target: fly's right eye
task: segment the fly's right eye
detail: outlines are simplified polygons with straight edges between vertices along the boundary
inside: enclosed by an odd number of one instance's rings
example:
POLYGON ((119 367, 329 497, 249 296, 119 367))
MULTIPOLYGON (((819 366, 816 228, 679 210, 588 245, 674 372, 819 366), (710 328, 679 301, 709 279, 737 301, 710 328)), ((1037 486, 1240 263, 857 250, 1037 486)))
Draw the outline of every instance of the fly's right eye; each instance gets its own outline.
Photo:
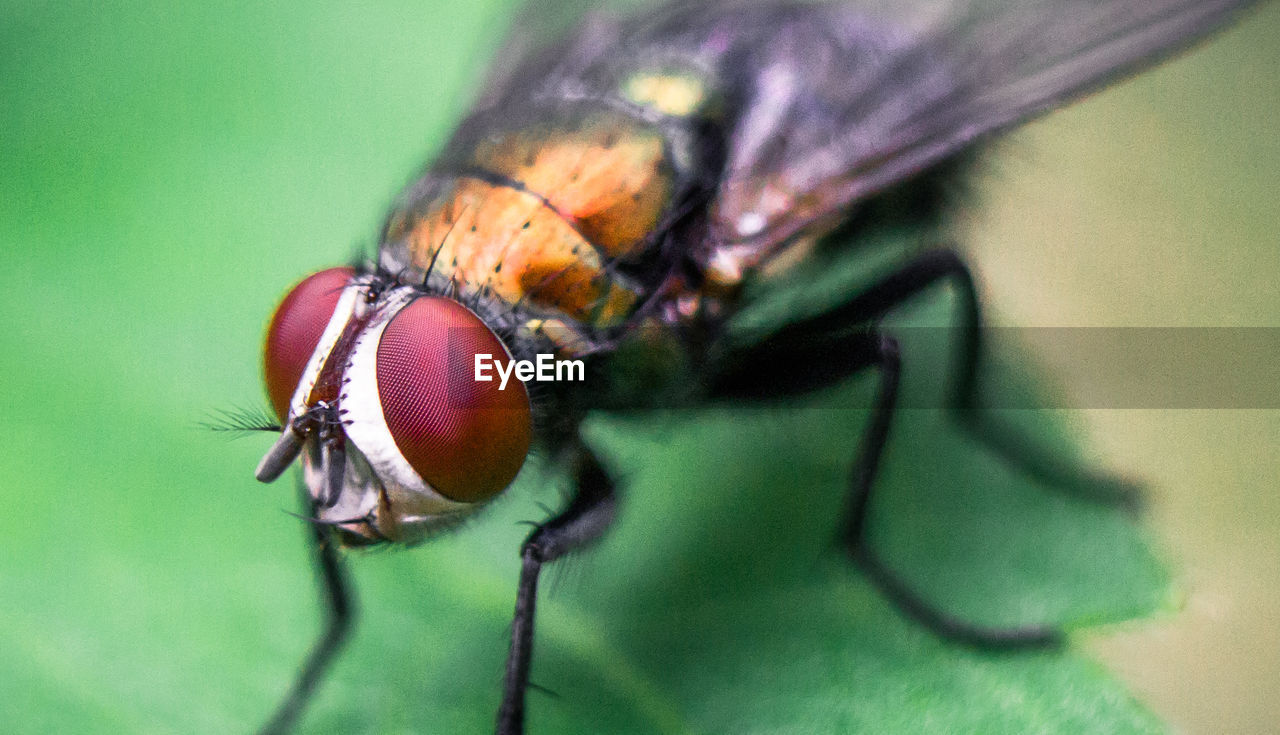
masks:
POLYGON ((511 358, 501 339, 473 312, 454 300, 440 297, 423 297, 410 302, 388 324, 378 344, 376 370, 378 396, 387 430, 408 465, 438 493, 451 500, 468 503, 481 503, 507 488, 523 465, 530 447, 532 425, 528 391, 518 378, 502 388, 497 381, 476 380, 477 356, 484 355, 508 366, 511 358))
POLYGON ((334 312, 343 290, 354 275, 353 269, 340 267, 325 270, 311 275, 292 288, 275 312, 268 328, 264 350, 264 376, 269 400, 281 422, 287 420, 290 402, 307 365, 334 312))

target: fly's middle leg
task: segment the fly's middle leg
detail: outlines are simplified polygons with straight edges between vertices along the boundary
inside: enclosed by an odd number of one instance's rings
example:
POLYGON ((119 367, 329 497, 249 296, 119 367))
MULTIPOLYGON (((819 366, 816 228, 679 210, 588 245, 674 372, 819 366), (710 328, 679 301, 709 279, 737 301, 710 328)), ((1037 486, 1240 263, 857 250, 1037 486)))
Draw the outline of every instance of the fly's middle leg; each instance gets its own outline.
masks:
POLYGON ((869 424, 855 459, 841 537, 846 550, 867 575, 901 611, 945 638, 987 648, 1050 646, 1060 641, 1060 634, 1053 628, 1042 626, 999 628, 971 624, 935 606, 880 559, 865 534, 876 478, 897 407, 901 367, 898 342, 874 327, 864 326, 856 330, 843 332, 790 330, 726 359, 709 387, 711 397, 721 399, 767 399, 783 394, 802 393, 869 369, 876 371, 879 379, 869 424), (792 365, 807 365, 809 370, 795 371, 792 365))
POLYGON ((865 533, 874 483, 889 435, 896 406, 901 368, 901 359, 897 341, 872 330, 859 338, 865 366, 877 370, 879 377, 870 423, 865 433, 853 468, 849 498, 841 536, 851 556, 870 578, 898 608, 922 624, 949 639, 985 648, 1030 647, 1057 645, 1062 636, 1055 628, 1034 625, 1009 628, 1001 628, 976 625, 949 614, 929 602, 881 560, 868 540, 865 533))
POLYGON ((1010 465, 1051 489, 1136 511, 1141 505, 1141 492, 1134 484, 1109 474, 1084 468, 1055 454, 1046 447, 1025 437, 983 407, 980 381, 984 359, 984 328, 979 301, 971 272, 958 254, 952 249, 937 249, 920 254, 843 304, 815 317, 790 325, 771 336, 769 340, 794 341, 818 334, 848 331, 851 325, 872 323, 927 289, 949 282, 955 287, 959 301, 958 327, 960 343, 947 399, 947 409, 963 428, 1001 456, 1010 465))

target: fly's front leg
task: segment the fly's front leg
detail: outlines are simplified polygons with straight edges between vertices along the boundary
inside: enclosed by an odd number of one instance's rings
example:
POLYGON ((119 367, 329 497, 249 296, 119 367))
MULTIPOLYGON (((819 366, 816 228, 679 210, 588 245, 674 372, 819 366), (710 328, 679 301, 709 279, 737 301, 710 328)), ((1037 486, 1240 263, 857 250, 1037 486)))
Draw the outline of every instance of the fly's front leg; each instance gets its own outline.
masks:
MULTIPOLYGON (((314 544, 316 567, 321 586, 327 619, 325 627, 303 665, 290 691, 273 716, 259 731, 259 735, 282 735, 291 729, 334 656, 338 653, 353 625, 355 612, 354 602, 338 552, 334 547, 335 541, 331 528, 322 524, 312 523, 309 538, 314 544)), ((303 488, 304 506, 314 515, 317 509, 303 488)))
POLYGON ((543 565, 596 540, 604 533, 614 518, 615 500, 612 481, 589 449, 579 443, 576 452, 574 497, 561 513, 536 527, 521 548, 522 567, 517 592, 512 628, 512 640, 505 671, 503 697, 499 711, 496 730, 499 735, 517 735, 524 732, 525 694, 529 684, 538 578, 543 565))

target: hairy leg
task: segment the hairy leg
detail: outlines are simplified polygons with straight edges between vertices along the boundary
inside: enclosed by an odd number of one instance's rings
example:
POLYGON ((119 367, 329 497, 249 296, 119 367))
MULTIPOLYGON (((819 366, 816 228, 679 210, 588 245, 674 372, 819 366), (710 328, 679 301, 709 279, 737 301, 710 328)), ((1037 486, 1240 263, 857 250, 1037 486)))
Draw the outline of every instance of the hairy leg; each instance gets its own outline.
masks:
POLYGON ((496 731, 500 735, 518 735, 524 731, 525 695, 529 685, 529 673, 531 665, 538 580, 543 565, 585 546, 599 538, 608 528, 614 518, 615 500, 612 480, 586 447, 578 445, 575 472, 575 492, 567 507, 559 514, 536 527, 524 543, 521 552, 522 563, 512 627, 512 640, 505 671, 503 696, 498 715, 496 731))

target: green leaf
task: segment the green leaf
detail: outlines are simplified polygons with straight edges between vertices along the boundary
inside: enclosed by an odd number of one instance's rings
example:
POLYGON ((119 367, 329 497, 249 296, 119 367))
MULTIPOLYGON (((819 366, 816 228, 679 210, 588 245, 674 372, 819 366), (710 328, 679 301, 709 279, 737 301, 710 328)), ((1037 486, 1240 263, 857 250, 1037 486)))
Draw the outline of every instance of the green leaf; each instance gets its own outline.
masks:
MULTIPOLYGON (((339 261, 450 121, 433 101, 465 78, 460 38, 475 37, 492 8, 459 8, 424 25, 417 3, 358 15, 336 10, 311 16, 227 7, 122 6, 102 15, 60 5, 15 11, 4 38, 6 82, 19 92, 4 118, 0 197, 0 305, 11 318, 0 352, 8 431, 0 447, 6 512, 0 518, 0 703, 6 732, 246 733, 265 719, 286 688, 321 623, 303 539, 286 483, 262 488, 250 475, 269 438, 226 441, 194 427, 213 409, 260 400, 256 373, 262 325, 283 288, 307 270, 339 261), (425 59, 435 65, 426 77, 404 78, 425 59)), ((953 646, 900 616, 833 547, 852 457, 867 418, 863 406, 873 379, 865 376, 794 406, 592 418, 585 434, 623 481, 624 503, 617 526, 599 546, 550 568, 541 595, 534 681, 557 694, 530 693, 530 732, 1147 732, 1161 726, 1107 674, 1072 652, 994 653, 953 646)), ((1166 578, 1130 522, 1113 512, 1042 489, 1013 473, 934 410, 901 414, 875 498, 870 535, 890 564, 946 609, 987 623, 1056 622, 1071 628, 1138 614, 1161 602, 1166 578)), ((490 727, 497 704, 525 520, 541 520, 562 495, 557 469, 532 466, 504 499, 466 528, 413 550, 349 554, 361 601, 361 624, 304 718, 302 732, 481 732, 490 727)), ((759 324, 812 310, 892 259, 863 250, 851 271, 823 270, 830 283, 802 279, 772 297, 759 324)), ((946 345, 913 342, 904 331, 909 391, 938 391, 948 373, 946 345)), ((948 300, 939 294, 894 317, 893 328, 945 320, 948 300)), ((1020 425, 1063 451, 1072 451, 1053 415, 1023 412, 1020 425)))
MULTIPOLYGON (((600 547, 553 566, 543 587, 533 680, 558 694, 531 693, 531 732, 1155 731, 1160 726, 1104 673, 1070 653, 988 653, 946 643, 899 616, 831 544, 865 411, 819 407, 854 402, 828 394, 803 407, 710 410, 592 419, 586 435, 622 479, 625 500, 618 524, 600 547)), ((6 582, 25 602, 0 633, 11 655, 6 687, 32 705, 16 711, 18 731, 244 731, 270 711, 319 625, 298 522, 270 509, 288 505, 281 487, 255 488, 244 481, 267 440, 199 441, 169 403, 122 400, 109 392, 117 376, 49 353, 74 351, 59 340, 34 340, 49 369, 15 393, 36 397, 46 381, 64 386, 59 407, 43 417, 38 398, 21 405, 30 422, 15 453, 45 470, 32 478, 31 497, 59 497, 75 489, 75 511, 40 517, 36 533, 10 518, 6 582), (80 427, 98 427, 69 464, 58 460, 80 427)), ((1165 579, 1128 521, 1111 511, 1038 488, 1008 470, 935 411, 903 411, 876 496, 871 533, 889 561, 945 607, 989 623, 1058 622, 1066 626, 1133 615, 1159 601, 1165 579)), ((478 732, 489 726, 497 700, 523 525, 546 516, 537 505, 558 503, 557 477, 534 468, 492 510, 464 529, 413 550, 349 554, 364 609, 358 632, 314 703, 303 732, 478 732)), ((871 382, 861 379, 839 391, 866 391, 871 382)))

